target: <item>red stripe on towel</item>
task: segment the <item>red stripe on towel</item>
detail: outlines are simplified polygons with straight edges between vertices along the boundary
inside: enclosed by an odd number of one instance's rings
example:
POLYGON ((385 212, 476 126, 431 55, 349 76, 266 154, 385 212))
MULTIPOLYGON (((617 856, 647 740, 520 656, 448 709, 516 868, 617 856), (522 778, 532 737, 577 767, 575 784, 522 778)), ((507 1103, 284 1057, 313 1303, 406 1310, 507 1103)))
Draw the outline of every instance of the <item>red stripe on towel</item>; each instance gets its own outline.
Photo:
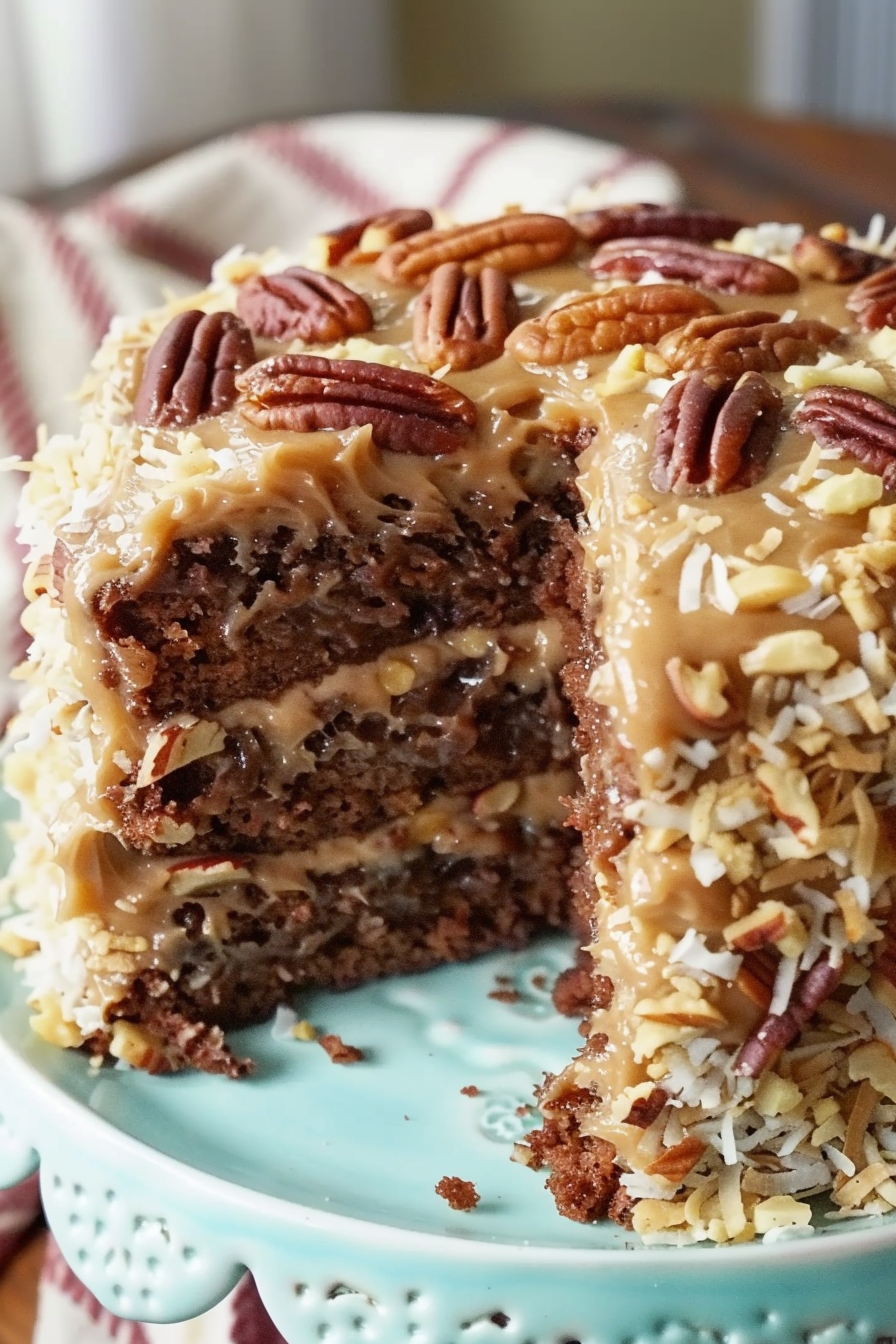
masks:
POLYGON ((31 404, 29 395, 16 361, 14 347, 4 323, 0 320, 0 433, 6 440, 10 452, 29 461, 35 452, 36 416, 31 404))
POLYGON ((134 254, 166 266, 204 284, 208 282, 216 255, 177 230, 129 206, 113 192, 108 192, 97 198, 89 212, 116 237, 120 245, 134 254))
POLYGON ((350 166, 331 151, 323 149, 304 138, 300 127, 287 123, 271 123, 256 128, 247 134, 246 138, 262 147, 271 155, 324 192, 363 214, 373 214, 390 208, 395 204, 377 188, 363 180, 350 166))
POLYGON ((231 1303, 233 1314, 230 1338, 233 1344, 288 1344, 268 1316, 251 1275, 247 1275, 241 1282, 235 1292, 231 1303))
POLYGON ((463 190, 482 164, 499 149, 528 131, 527 127, 511 123, 503 123, 493 130, 460 160, 439 198, 437 204, 444 209, 449 209, 456 201, 463 190))
POLYGON ((35 211, 34 214, 56 267, 66 286, 79 314, 88 327, 94 345, 98 345, 106 333, 114 314, 114 309, 87 254, 67 235, 52 216, 42 211, 35 211))
POLYGON ((47 1241, 42 1279, 50 1284, 81 1308, 90 1320, 104 1330, 110 1339, 120 1340, 124 1344, 150 1344, 149 1338, 141 1325, 115 1316, 101 1305, 67 1265, 54 1239, 50 1237, 47 1241))

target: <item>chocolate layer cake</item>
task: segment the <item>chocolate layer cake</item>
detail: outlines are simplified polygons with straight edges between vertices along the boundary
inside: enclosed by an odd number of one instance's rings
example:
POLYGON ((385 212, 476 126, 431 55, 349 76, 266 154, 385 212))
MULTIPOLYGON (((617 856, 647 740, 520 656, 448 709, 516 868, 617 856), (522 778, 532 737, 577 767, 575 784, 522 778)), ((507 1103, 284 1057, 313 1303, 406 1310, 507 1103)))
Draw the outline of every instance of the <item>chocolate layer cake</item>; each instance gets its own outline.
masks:
MULTIPOLYGON (((247 1066, 229 1051, 221 1029, 261 1019, 305 985, 344 986, 526 943, 537 929, 569 925, 568 879, 580 849, 561 799, 573 792, 571 714, 561 693, 563 573, 578 505, 574 484, 577 424, 501 346, 516 318, 516 298, 505 272, 487 265, 480 279, 432 262, 436 283, 403 272, 403 250, 419 239, 441 249, 425 212, 400 211, 315 242, 321 270, 281 257, 225 259, 205 292, 114 329, 98 355, 79 439, 53 438, 37 454, 21 512, 31 555, 26 623, 34 641, 6 780, 24 808, 9 892, 25 913, 4 929, 5 946, 24 953, 41 1035, 158 1072, 185 1065, 237 1075, 247 1066), (457 290, 458 315, 440 309, 457 290)), ((539 269, 571 256, 580 237, 562 217, 520 215, 479 229, 475 244, 553 295, 568 272, 539 269)), ((520 295, 531 308, 542 288, 520 295)))
POLYGON ((841 1217, 896 1208, 896 964, 894 960, 896 609, 896 269, 882 235, 741 224, 715 215, 638 206, 571 216, 510 214, 481 224, 435 228, 424 212, 402 211, 319 238, 307 266, 279 256, 225 258, 206 293, 115 329, 99 355, 79 440, 51 439, 38 454, 24 504, 34 649, 7 779, 24 806, 4 944, 23 957, 43 1036, 160 1071, 185 1064, 238 1074, 221 1028, 262 1016, 305 984, 344 985, 520 943, 552 923, 586 930, 580 965, 558 986, 558 1000, 586 1018, 581 1055, 542 1089, 545 1124, 516 1155, 544 1167, 562 1213, 584 1220, 610 1215, 651 1239, 736 1241, 808 1223, 812 1193, 831 1192, 841 1217), (561 798, 569 793, 586 852, 582 868, 561 798))

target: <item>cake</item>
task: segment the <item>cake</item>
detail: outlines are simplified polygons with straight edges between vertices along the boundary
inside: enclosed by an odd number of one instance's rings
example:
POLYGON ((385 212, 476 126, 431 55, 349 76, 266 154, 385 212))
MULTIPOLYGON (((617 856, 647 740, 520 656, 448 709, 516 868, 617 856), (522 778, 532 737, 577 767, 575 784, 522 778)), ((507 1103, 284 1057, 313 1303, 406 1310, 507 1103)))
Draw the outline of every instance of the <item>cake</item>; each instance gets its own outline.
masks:
POLYGON ((1 943, 22 961, 41 1036, 158 1073, 187 1066, 238 1076, 251 1066, 227 1045, 228 1028, 265 1017, 305 986, 346 986, 524 943, 545 927, 573 928, 583 949, 555 990, 559 1006, 584 1018, 582 1051, 540 1090, 544 1122, 515 1156, 547 1172, 560 1212, 582 1221, 611 1216, 653 1241, 736 1241, 808 1223, 812 1193, 831 1192, 841 1217, 896 1208, 896 988, 891 891, 896 872, 893 585, 896 539, 896 269, 882 234, 741 223, 710 212, 636 206, 436 225, 426 211, 400 210, 316 238, 306 258, 234 253, 220 261, 205 292, 112 327, 84 393, 83 432, 42 443, 23 496, 31 650, 6 778, 22 807, 1 943))

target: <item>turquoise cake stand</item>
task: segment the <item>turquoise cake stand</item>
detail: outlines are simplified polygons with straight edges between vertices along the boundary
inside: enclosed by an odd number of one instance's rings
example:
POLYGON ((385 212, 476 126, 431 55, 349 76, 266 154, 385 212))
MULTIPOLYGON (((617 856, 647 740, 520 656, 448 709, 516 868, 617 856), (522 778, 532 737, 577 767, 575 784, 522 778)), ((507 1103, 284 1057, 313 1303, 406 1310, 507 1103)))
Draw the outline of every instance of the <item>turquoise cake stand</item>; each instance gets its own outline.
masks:
POLYGON ((270 1315, 290 1344, 572 1344, 869 1344, 896 1335, 896 1224, 888 1219, 826 1224, 821 1213, 814 1236, 729 1247, 645 1248, 615 1226, 579 1226, 559 1217, 539 1175, 509 1161, 511 1146, 536 1120, 529 1105, 535 1081, 570 1057, 577 1043, 575 1024, 554 1014, 548 986, 569 957, 569 945, 559 942, 340 994, 315 994, 297 1005, 303 1017, 365 1051, 364 1061, 340 1068, 314 1043, 275 1037, 270 1025, 236 1034, 235 1045, 258 1061, 255 1076, 240 1083, 190 1074, 157 1079, 119 1068, 92 1069, 81 1055, 48 1047, 31 1034, 21 981, 9 959, 0 956, 0 1186, 12 1185, 40 1166, 47 1220, 68 1262, 90 1290, 114 1313, 147 1322, 185 1320, 211 1308, 250 1268, 270 1315), (446 1174, 474 1182, 481 1199, 474 1212, 453 1212, 433 1188, 446 1174), (518 991, 513 1003, 488 997, 496 987, 518 991))

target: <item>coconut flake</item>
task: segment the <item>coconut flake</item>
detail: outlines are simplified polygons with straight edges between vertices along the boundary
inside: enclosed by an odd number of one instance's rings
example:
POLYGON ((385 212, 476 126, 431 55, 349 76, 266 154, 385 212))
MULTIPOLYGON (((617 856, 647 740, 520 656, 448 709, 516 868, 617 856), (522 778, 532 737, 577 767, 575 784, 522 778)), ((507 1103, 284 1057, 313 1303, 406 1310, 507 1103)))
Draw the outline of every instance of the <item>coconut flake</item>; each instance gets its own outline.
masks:
POLYGON ((679 756, 699 769, 706 769, 710 763, 718 758, 720 750, 708 739, 699 739, 690 744, 676 738, 673 745, 679 756))
POLYGON ((851 1013, 864 1015, 870 1023, 876 1035, 896 1051, 896 1019, 890 1011, 873 996, 866 985, 862 985, 847 1003, 847 1010, 851 1013))
POLYGON ((738 610, 739 600, 729 581, 727 567, 725 561, 719 553, 713 553, 711 557, 711 565, 713 592, 713 604, 727 614, 733 614, 738 610))
POLYGON ((788 517, 792 515, 794 511, 793 507, 789 505, 770 492, 763 492, 762 497, 763 501, 770 510, 779 515, 784 517, 788 517))
POLYGON ((710 546, 704 542, 695 544, 683 563, 680 576, 678 602, 679 610, 685 614, 698 611, 701 603, 701 593, 705 568, 711 556, 710 546))
POLYGON ((857 667, 849 671, 822 681, 817 691, 821 704, 828 705, 845 701, 852 699, 870 689, 871 684, 867 674, 863 668, 857 667))
POLYGON ((276 1011, 274 1020, 271 1027, 271 1035, 275 1041, 284 1041, 293 1039, 292 1030, 298 1020, 298 1015, 294 1010, 285 1005, 279 1005, 276 1011))
POLYGON ((846 1155, 831 1144, 823 1144, 821 1150, 833 1166, 849 1178, 855 1174, 856 1170, 855 1163, 846 1155))
POLYGON ((743 960, 742 956, 725 951, 713 953, 706 945, 704 936, 691 927, 669 953, 669 962, 679 963, 693 970, 706 972, 728 982, 733 982, 737 975, 743 960))
POLYGON ((771 1001, 768 1010, 769 1016, 780 1016, 785 1012, 790 1000, 798 968, 798 957, 782 957, 777 970, 771 1001))
POLYGON ((694 845, 691 850, 690 859, 691 868, 699 883, 705 888, 709 888, 716 881, 725 876, 726 869, 724 864, 712 848, 699 845, 694 845))

